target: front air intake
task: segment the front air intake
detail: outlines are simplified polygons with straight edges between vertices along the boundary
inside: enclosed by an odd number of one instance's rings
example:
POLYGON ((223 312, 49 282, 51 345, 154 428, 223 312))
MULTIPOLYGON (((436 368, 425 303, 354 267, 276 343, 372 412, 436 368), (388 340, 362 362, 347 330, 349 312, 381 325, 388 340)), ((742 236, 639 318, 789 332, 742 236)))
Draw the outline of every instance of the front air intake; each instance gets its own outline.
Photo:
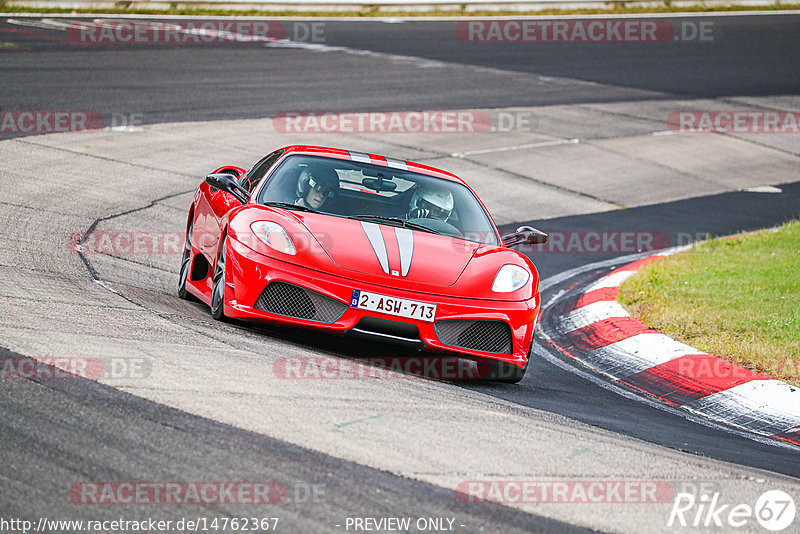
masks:
POLYGON ((511 330, 508 324, 502 321, 492 320, 441 320, 434 323, 434 327, 439 340, 446 345, 473 350, 501 354, 512 354, 512 339, 511 330))
POLYGON ((278 315, 325 323, 333 323, 343 315, 347 308, 346 304, 316 292, 293 284, 278 281, 268 284, 259 297, 254 307, 259 310, 278 315))

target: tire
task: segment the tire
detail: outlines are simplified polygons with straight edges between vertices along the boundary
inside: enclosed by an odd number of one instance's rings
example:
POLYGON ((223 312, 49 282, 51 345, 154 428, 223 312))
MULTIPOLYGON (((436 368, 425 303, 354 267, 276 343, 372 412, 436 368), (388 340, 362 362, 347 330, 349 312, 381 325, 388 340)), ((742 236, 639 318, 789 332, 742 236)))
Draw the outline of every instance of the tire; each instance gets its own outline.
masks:
POLYGON ((518 383, 524 378, 533 353, 533 345, 534 341, 533 339, 527 355, 527 359, 523 368, 509 363, 498 361, 491 361, 490 375, 488 381, 503 383, 514 384, 518 383))
POLYGON ((226 237, 224 234, 220 240, 218 257, 213 277, 211 301, 211 313, 213 318, 217 320, 223 321, 227 318, 224 313, 225 287, 225 253, 226 237))
POLYGON ((191 293, 188 292, 187 287, 187 283, 190 270, 192 257, 191 253, 192 249, 193 217, 192 216, 187 233, 184 245, 180 269, 178 288, 178 297, 185 300, 196 300, 191 293))
POLYGON ((491 373, 489 379, 489 381, 500 383, 516 384, 524 378, 528 365, 529 359, 522 368, 515 365, 503 362, 492 362, 491 373))

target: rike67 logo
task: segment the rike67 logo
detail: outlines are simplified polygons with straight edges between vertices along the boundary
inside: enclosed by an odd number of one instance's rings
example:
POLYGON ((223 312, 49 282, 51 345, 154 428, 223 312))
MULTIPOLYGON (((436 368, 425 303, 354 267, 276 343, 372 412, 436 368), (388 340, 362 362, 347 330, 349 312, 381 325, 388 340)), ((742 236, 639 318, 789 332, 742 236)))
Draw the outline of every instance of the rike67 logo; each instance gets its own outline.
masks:
POLYGON ((769 490, 762 494, 753 505, 746 503, 734 503, 726 502, 718 491, 713 493, 704 492, 698 497, 695 492, 691 493, 685 492, 677 493, 667 523, 667 527, 689 527, 694 530, 703 528, 728 530, 732 528, 741 528, 751 524, 754 520, 768 531, 777 532, 785 530, 793 524, 796 516, 796 507, 793 497, 781 490, 769 490))

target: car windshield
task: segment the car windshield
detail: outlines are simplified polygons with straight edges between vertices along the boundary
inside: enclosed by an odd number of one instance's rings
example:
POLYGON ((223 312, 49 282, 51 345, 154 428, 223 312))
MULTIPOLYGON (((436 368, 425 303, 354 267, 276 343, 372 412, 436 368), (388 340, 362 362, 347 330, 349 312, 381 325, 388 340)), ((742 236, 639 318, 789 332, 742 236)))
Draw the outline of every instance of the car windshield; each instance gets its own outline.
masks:
POLYGON ((257 200, 259 204, 319 213, 429 232, 486 244, 500 245, 497 232, 486 211, 470 189, 457 182, 392 167, 316 156, 293 155, 284 159, 270 175, 258 194, 257 200))

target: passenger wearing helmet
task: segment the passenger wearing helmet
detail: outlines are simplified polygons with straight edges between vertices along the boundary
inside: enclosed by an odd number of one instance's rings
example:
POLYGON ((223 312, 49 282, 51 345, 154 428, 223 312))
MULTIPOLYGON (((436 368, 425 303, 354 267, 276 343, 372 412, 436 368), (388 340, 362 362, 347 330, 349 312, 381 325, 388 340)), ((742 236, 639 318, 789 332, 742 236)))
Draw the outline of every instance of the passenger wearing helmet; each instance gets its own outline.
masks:
POLYGON ((330 199, 334 198, 338 192, 339 186, 339 180, 338 175, 335 170, 324 168, 323 169, 317 168, 312 169, 307 167, 301 171, 298 181, 296 205, 318 210, 330 199))
POLYGON ((408 219, 423 218, 432 218, 447 222, 452 212, 454 204, 453 196, 449 191, 431 188, 419 188, 414 194, 411 201, 411 209, 408 215, 408 219))

